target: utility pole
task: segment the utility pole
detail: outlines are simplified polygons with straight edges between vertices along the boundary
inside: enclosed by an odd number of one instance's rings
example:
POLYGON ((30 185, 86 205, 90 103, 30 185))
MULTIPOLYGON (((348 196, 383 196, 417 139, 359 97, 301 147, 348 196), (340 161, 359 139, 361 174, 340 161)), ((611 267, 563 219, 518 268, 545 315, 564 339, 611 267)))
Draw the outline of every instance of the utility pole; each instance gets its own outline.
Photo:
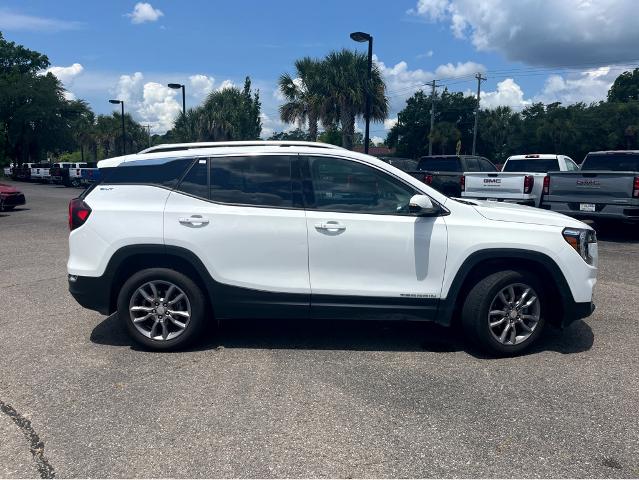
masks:
POLYGON ((481 73, 478 72, 475 76, 477 80, 477 100, 475 112, 475 116, 473 136, 472 151, 472 155, 475 155, 476 151, 476 143, 478 126, 478 122, 480 103, 480 90, 481 82, 487 80, 487 77, 482 77, 481 73))
POLYGON ((429 156, 433 155, 432 154, 432 150, 433 144, 432 138, 434 126, 435 110, 435 94, 436 90, 435 90, 438 85, 436 84, 436 80, 432 80, 430 83, 431 89, 431 112, 430 110, 431 116, 430 123, 429 146, 429 156))

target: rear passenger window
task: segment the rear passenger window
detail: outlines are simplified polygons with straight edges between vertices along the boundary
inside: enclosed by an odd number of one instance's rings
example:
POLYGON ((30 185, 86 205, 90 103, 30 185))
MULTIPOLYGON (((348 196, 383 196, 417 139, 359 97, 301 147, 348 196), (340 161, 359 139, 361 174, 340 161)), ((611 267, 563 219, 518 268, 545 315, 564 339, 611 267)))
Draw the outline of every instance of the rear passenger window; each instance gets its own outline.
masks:
POLYGON ((210 195, 211 200, 224 203, 261 206, 284 207, 293 207, 293 201, 291 173, 292 156, 264 156, 228 157, 215 157, 210 159, 211 164, 210 169, 211 174, 210 179, 211 186, 210 195))
POLYGON ((208 177, 209 171, 207 159, 198 159, 191 167, 182 180, 177 190, 204 199, 209 199, 209 186, 208 177))

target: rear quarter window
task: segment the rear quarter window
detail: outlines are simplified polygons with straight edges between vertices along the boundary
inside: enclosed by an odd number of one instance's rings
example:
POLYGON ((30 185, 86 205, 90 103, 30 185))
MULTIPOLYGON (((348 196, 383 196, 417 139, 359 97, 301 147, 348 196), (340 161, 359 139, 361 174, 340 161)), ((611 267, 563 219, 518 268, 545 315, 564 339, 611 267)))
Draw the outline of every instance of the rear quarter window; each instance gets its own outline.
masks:
POLYGON ((103 184, 133 184, 156 185, 171 188, 175 188, 188 167, 193 163, 194 158, 185 158, 161 162, 132 162, 122 164, 116 167, 102 169, 103 184))

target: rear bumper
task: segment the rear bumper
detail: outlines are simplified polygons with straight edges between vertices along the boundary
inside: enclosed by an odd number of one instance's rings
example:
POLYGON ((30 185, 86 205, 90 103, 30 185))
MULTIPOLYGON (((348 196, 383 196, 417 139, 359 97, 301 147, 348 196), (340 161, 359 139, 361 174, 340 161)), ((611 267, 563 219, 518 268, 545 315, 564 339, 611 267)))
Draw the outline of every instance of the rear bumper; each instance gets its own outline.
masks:
POLYGON ((595 203, 595 212, 586 212, 579 210, 579 203, 557 202, 549 202, 547 201, 542 204, 542 208, 550 210, 579 219, 598 220, 606 219, 634 223, 639 223, 639 204, 633 205, 607 204, 595 203))
POLYGON ((104 277, 88 277, 72 275, 68 275, 69 292, 73 297, 82 307, 99 312, 104 315, 111 315, 110 286, 104 277))
POLYGON ((24 194, 18 194, 16 195, 10 195, 2 196, 1 199, 1 203, 2 203, 7 206, 17 206, 24 205, 26 202, 24 194))

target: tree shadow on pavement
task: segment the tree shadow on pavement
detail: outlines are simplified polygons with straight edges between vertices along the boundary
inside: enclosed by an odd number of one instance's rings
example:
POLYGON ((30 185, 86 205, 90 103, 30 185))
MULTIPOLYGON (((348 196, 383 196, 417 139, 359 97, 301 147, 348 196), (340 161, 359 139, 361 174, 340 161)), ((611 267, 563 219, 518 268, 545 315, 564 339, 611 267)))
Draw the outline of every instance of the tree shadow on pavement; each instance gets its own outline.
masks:
MULTIPOLYGON (((218 348, 301 350, 388 351, 465 352, 477 358, 493 358, 478 351, 464 340, 462 333, 458 328, 447 328, 434 323, 407 322, 357 321, 263 320, 226 320, 218 327, 211 326, 198 342, 187 350, 192 351, 212 350, 218 348)), ((594 341, 594 335, 588 323, 580 321, 563 330, 548 326, 536 345, 522 354, 525 355, 551 351, 565 354, 581 353, 590 349, 594 341)), ((117 319, 116 315, 111 315, 95 327, 91 334, 90 340, 98 345, 127 346, 135 350, 147 350, 132 341, 117 319)))

